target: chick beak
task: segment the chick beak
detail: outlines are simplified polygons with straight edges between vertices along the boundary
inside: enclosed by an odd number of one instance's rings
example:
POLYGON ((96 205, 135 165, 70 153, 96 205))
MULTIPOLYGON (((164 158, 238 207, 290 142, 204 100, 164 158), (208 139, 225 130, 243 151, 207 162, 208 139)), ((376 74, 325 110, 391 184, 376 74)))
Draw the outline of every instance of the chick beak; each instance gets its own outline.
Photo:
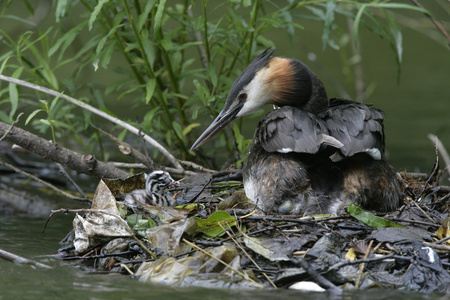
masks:
POLYGON ((228 124, 232 121, 237 118, 237 115, 242 108, 245 102, 241 101, 231 108, 226 106, 223 109, 216 118, 209 126, 201 135, 192 146, 190 150, 193 150, 199 147, 205 143, 228 124))

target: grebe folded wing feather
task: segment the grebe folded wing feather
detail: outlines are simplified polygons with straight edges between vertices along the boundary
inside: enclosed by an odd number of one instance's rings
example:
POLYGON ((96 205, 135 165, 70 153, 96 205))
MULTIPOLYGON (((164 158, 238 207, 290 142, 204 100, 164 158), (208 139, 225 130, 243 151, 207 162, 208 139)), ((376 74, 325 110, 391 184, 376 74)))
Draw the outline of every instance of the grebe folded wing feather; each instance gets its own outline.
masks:
POLYGON ((352 156, 358 153, 367 153, 376 159, 371 153, 377 149, 382 157, 384 153, 384 135, 383 116, 381 111, 353 101, 345 100, 334 100, 339 104, 334 106, 331 100, 331 105, 325 112, 323 118, 330 135, 340 141, 344 145, 340 149, 343 155, 347 157, 352 156))
POLYGON ((258 126, 255 134, 255 138, 259 138, 261 145, 265 151, 270 152, 288 153, 290 152, 316 154, 324 145, 340 148, 344 145, 335 138, 329 135, 324 121, 317 118, 314 114, 300 110, 294 107, 285 106, 268 113, 261 121, 258 126))

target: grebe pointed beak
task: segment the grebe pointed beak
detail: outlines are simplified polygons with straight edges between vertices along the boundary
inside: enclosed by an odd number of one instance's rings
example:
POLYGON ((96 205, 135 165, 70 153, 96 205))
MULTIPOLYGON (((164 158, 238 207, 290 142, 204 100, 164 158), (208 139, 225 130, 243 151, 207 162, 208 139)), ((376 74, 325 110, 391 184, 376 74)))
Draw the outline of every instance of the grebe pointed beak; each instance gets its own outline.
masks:
POLYGON ((224 128, 224 127, 237 118, 237 115, 242 108, 245 102, 243 101, 236 104, 236 105, 230 108, 224 108, 219 114, 216 118, 209 126, 201 135, 192 146, 190 150, 193 150, 199 147, 205 143, 209 140, 217 133, 224 128))

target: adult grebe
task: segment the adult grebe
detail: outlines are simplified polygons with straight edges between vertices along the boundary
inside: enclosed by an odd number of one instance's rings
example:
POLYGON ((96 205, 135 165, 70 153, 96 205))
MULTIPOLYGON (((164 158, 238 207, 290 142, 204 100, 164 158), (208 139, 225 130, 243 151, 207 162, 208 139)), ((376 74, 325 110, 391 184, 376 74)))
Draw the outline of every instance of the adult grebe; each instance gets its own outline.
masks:
POLYGON ((312 214, 321 213, 340 214, 351 202, 360 205, 364 208, 379 211, 391 211, 399 206, 401 191, 394 167, 384 159, 384 132, 382 112, 361 103, 342 99, 328 99, 323 83, 305 64, 296 59, 271 56, 274 50, 267 49, 256 58, 242 73, 233 84, 222 111, 192 146, 191 150, 200 146, 233 120, 256 111, 269 103, 280 107, 271 111, 259 122, 243 168, 243 178, 246 195, 263 211, 285 214, 312 214))

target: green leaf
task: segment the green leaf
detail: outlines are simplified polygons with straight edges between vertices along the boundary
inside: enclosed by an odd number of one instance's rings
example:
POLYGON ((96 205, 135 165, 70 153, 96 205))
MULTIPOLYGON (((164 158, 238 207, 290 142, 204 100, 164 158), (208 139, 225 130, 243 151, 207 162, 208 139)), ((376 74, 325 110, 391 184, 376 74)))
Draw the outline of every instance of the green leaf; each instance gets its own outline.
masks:
POLYGON ((141 215, 137 214, 128 215, 126 219, 132 230, 136 232, 139 235, 145 237, 145 231, 150 228, 156 227, 157 226, 156 222, 152 219, 151 218, 147 219, 143 219, 141 215))
MULTIPOLYGON (((9 115, 11 119, 12 119, 18 107, 19 99, 17 85, 13 83, 9 83, 9 95, 11 106, 11 110, 9 115)), ((12 76, 14 78, 18 78, 22 75, 23 67, 18 67, 20 68, 16 69, 12 76)))
POLYGON ((60 55, 62 55, 65 51, 71 44, 79 34, 86 24, 86 22, 83 22, 71 29, 67 32, 60 38, 56 41, 54 45, 50 48, 48 52, 48 56, 52 56, 62 45, 62 49, 60 55))
POLYGON ((322 51, 325 51, 326 45, 328 44, 329 40, 329 36, 335 19, 334 12, 336 8, 336 0, 332 0, 334 1, 329 1, 327 2, 326 11, 324 22, 324 27, 322 37, 322 51))
POLYGON ((191 130, 197 127, 201 126, 201 124, 199 123, 193 123, 189 125, 184 128, 182 132, 183 136, 185 136, 191 132, 191 130))
POLYGON ((89 20, 89 31, 92 30, 93 23, 94 23, 104 4, 110 1, 108 0, 100 0, 92 12, 90 17, 89 20))
POLYGON ((52 112, 59 99, 60 99, 61 95, 63 95, 63 93, 62 91, 59 95, 54 98, 50 106, 49 111, 52 112))
POLYGON ((433 16, 430 11, 429 11, 424 8, 419 7, 407 4, 397 3, 377 3, 372 5, 379 8, 402 9, 407 9, 416 11, 433 16))
POLYGON ((146 86, 146 97, 145 95, 146 104, 148 104, 152 98, 155 90, 156 84, 156 79, 154 78, 150 78, 147 83, 146 86))
POLYGON ((365 211, 356 205, 355 204, 351 204, 348 209, 348 211, 352 217, 353 217, 365 224, 369 226, 378 230, 382 228, 389 227, 399 227, 404 228, 404 227, 393 222, 380 217, 376 216, 373 214, 365 211))
POLYGON ((208 66, 208 73, 209 77, 214 89, 217 85, 217 75, 214 64, 212 63, 211 62, 208 66))
POLYGON ((215 211, 206 219, 201 219, 197 217, 193 217, 196 219, 198 227, 196 231, 201 232, 211 237, 219 234, 226 229, 232 226, 236 225, 236 219, 229 214, 228 212, 224 211, 215 211))
POLYGON ((45 119, 40 119, 39 121, 44 124, 48 126, 51 126, 52 124, 49 120, 45 119))
POLYGON ((393 39, 394 40, 393 47, 395 50, 399 65, 402 61, 402 33, 394 19, 390 14, 386 13, 385 14, 387 19, 389 23, 389 27, 391 31, 393 39))
POLYGON ((141 40, 143 45, 143 49, 146 57, 152 69, 153 70, 155 58, 154 48, 152 42, 149 38, 149 34, 148 30, 143 30, 141 36, 141 40))
POLYGON ((172 123, 172 127, 180 139, 184 138, 183 137, 182 131, 183 131, 180 124, 178 122, 174 121, 172 123))
POLYGON ((163 13, 166 0, 160 0, 160 2, 158 4, 157 10, 155 15, 154 26, 154 34, 157 39, 160 39, 160 35, 162 20, 163 13))
POLYGON ((57 3, 56 7, 56 11, 55 15, 56 17, 56 21, 59 22, 61 21, 62 17, 64 17, 66 11, 68 6, 69 6, 70 1, 68 0, 58 0, 57 3))
POLYGON ((353 26, 353 39, 355 42, 355 46, 358 40, 357 38, 358 36, 359 25, 362 17, 362 15, 367 6, 367 4, 365 4, 361 6, 355 18, 353 26))
POLYGON ((155 5, 156 4, 156 0, 150 0, 148 1, 147 1, 146 5, 142 13, 139 15, 138 20, 137 28, 139 33, 142 30, 145 23, 149 18, 149 14, 155 5))
POLYGON ((26 126, 36 114, 42 111, 46 112, 45 111, 44 109, 38 109, 34 111, 28 116, 28 117, 25 122, 25 124, 26 126))

